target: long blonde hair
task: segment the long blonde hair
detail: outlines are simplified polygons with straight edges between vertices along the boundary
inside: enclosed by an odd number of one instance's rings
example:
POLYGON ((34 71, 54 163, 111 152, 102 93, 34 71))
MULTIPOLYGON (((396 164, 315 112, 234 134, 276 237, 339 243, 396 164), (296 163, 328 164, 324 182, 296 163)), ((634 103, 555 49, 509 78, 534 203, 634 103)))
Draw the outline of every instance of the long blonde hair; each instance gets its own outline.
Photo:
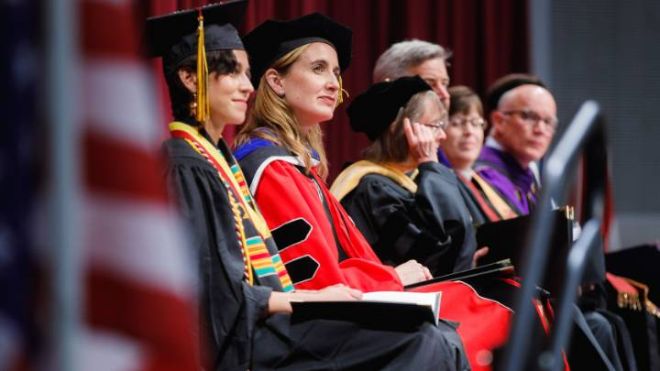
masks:
MULTIPOLYGON (((318 173, 324 180, 328 173, 328 165, 323 143, 323 132, 318 124, 306 131, 302 130, 297 118, 285 100, 274 91, 267 82, 264 74, 260 79, 253 106, 250 112, 247 124, 242 127, 235 140, 237 146, 247 143, 251 137, 257 137, 271 141, 286 148, 301 158, 307 171, 311 170, 313 161, 312 152, 317 152, 320 158, 320 163, 318 167, 318 173), (264 127, 269 130, 257 130, 264 127)), ((290 67, 303 53, 310 44, 306 44, 291 51, 273 63, 271 67, 281 75, 285 75, 290 67)))

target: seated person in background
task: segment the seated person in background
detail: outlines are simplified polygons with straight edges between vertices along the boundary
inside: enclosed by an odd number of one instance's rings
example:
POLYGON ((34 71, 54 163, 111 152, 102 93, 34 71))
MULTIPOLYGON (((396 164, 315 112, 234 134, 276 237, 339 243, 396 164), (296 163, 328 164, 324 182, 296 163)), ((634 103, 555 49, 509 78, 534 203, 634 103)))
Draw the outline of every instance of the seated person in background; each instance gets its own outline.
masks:
MULTIPOLYGON (((425 81, 439 97, 445 108, 450 108, 450 95, 448 89, 450 79, 447 70, 447 61, 451 56, 451 52, 437 44, 421 40, 414 39, 399 42, 392 45, 379 57, 374 67, 373 76, 373 82, 391 81, 406 76, 413 76, 417 75, 425 81)), ((454 210, 468 208, 470 215, 477 209, 469 195, 461 189, 461 197, 455 197, 448 195, 443 198, 448 201, 453 200, 453 204, 445 211, 447 220, 458 220, 457 215, 450 213, 454 210)), ((463 240, 463 246, 457 246, 459 241, 453 240, 452 245, 462 251, 474 249, 475 242, 469 232, 463 240)), ((476 258, 487 253, 487 249, 479 249, 476 258)), ((453 190, 443 187, 452 194, 453 190)), ((472 224, 476 224, 479 220, 473 220, 472 224)))
POLYGON ((510 206, 502 198, 479 174, 474 171, 473 166, 480 154, 483 144, 487 123, 483 117, 483 109, 481 101, 476 93, 466 86, 454 86, 449 89, 451 100, 448 125, 445 129, 446 138, 441 144, 439 154, 440 161, 453 168, 460 182, 460 187, 472 216, 475 225, 511 218, 517 216, 510 206))
POLYGON ((447 122, 447 110, 428 84, 417 75, 375 84, 362 94, 356 97, 347 110, 353 131, 366 133, 372 143, 364 152, 364 160, 356 162, 341 173, 330 190, 340 201, 380 258, 387 264, 398 264, 413 258, 427 266, 435 276, 470 268, 476 244, 470 215, 461 198, 456 177, 448 168, 438 162, 437 153, 438 144, 446 137, 443 130, 447 122))
POLYGON ((342 285, 331 286, 319 291, 294 291, 288 273, 284 268, 265 222, 253 203, 241 171, 222 137, 224 126, 241 124, 245 120, 248 99, 253 90, 249 77, 250 68, 247 56, 235 27, 225 23, 231 14, 243 14, 245 3, 235 3, 205 7, 203 13, 207 26, 203 29, 205 44, 198 45, 196 31, 197 11, 186 11, 149 19, 146 24, 151 56, 162 56, 175 120, 169 127, 173 138, 165 142, 164 149, 168 160, 167 177, 170 188, 189 227, 193 255, 198 259, 199 323, 191 328, 199 337, 202 358, 200 368, 217 370, 308 369, 362 369, 437 369, 460 370, 456 365, 456 348, 448 343, 444 332, 428 323, 415 330, 398 332, 362 328, 354 323, 335 320, 314 320, 292 323, 289 314, 292 310, 290 301, 358 300, 362 293, 342 285), (198 46, 205 46, 208 74, 198 67, 198 46), (208 81, 204 87, 199 81, 208 81))
MULTIPOLYGON (((519 216, 529 214, 535 206, 540 185, 535 165, 545 155, 554 136, 558 123, 556 116, 557 108, 554 98, 542 81, 533 75, 521 74, 511 74, 498 79, 490 88, 486 100, 493 109, 490 115, 492 130, 476 164, 475 169, 499 194, 519 216)), ((591 333, 594 348, 600 348, 615 370, 622 369, 621 363, 614 337, 613 325, 591 305, 583 305, 591 295, 598 295, 597 290, 601 285, 583 285, 580 301, 589 328, 584 330, 591 333)), ((573 350, 569 356, 580 358, 582 351, 573 350)))
POLYGON ((498 79, 489 90, 487 101, 497 102, 494 109, 490 114, 491 131, 475 167, 478 174, 494 187, 517 215, 527 215, 536 203, 539 181, 533 169, 534 164, 544 156, 553 138, 557 124, 555 99, 539 79, 531 75, 511 74, 498 79))

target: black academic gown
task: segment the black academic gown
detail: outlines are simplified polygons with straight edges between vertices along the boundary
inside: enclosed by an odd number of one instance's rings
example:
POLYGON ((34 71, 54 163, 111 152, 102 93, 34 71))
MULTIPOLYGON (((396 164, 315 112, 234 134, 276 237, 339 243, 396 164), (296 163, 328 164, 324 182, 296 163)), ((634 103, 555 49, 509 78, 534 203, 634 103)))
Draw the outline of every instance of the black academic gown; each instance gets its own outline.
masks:
MULTIPOLYGON (((455 364, 457 359, 440 329, 430 324, 425 324, 413 331, 385 331, 361 328, 352 322, 329 320, 311 320, 293 324, 289 315, 281 314, 267 316, 267 303, 272 291, 281 291, 281 285, 276 277, 255 278, 254 286, 246 282, 242 255, 236 234, 235 223, 230 207, 227 189, 212 166, 182 139, 170 139, 163 146, 168 159, 167 177, 170 189, 178 203, 182 215, 190 227, 191 246, 197 256, 199 271, 199 333, 202 346, 206 351, 202 356, 214 370, 279 369, 301 370, 378 369, 452 370, 465 369, 455 364)), ((218 147, 230 164, 235 161, 222 140, 218 147)), ((243 219, 247 236, 255 235, 255 228, 249 219, 243 219)), ((276 252, 274 244, 268 239, 267 246, 271 255, 276 252)))
POLYGON ((414 194, 389 177, 378 174, 370 174, 363 176, 356 188, 340 200, 342 204, 378 255, 386 264, 397 265, 411 259, 415 259, 429 268, 434 276, 442 275, 471 268, 472 257, 476 248, 476 240, 471 218, 458 187, 458 180, 451 170, 439 163, 427 162, 418 167, 419 172, 415 179, 417 190, 414 194))
POLYGON ((459 179, 458 182, 459 190, 471 217, 474 226, 478 226, 484 223, 489 221, 487 216, 480 206, 473 193, 464 182, 459 179))

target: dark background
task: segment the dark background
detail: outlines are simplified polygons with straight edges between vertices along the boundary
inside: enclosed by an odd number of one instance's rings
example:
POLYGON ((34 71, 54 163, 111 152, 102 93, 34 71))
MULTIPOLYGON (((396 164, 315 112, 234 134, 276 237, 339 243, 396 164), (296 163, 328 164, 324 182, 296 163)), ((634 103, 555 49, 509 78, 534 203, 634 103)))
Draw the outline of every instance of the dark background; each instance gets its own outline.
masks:
MULTIPOLYGON (((481 93, 497 78, 509 72, 527 72, 529 67, 527 18, 528 9, 527 0, 501 0, 497 1, 475 0, 407 0, 250 0, 245 23, 241 30, 243 34, 267 19, 289 19, 313 12, 323 13, 352 28, 354 35, 353 57, 351 65, 343 75, 344 88, 354 97, 371 85, 372 70, 376 60, 392 43, 407 39, 416 38, 440 44, 453 52, 449 73, 452 84, 466 84, 481 93)), ((330 169, 329 182, 338 174, 344 162, 359 159, 361 150, 368 142, 365 136, 351 133, 345 111, 346 103, 337 109, 334 120, 323 124, 330 169)), ((149 15, 159 15, 217 1, 171 0, 150 0, 148 7, 149 15)), ((164 107, 169 107, 161 68, 158 63, 155 70, 160 79, 161 95, 164 107)), ((233 135, 233 127, 224 135, 230 140, 233 135)))

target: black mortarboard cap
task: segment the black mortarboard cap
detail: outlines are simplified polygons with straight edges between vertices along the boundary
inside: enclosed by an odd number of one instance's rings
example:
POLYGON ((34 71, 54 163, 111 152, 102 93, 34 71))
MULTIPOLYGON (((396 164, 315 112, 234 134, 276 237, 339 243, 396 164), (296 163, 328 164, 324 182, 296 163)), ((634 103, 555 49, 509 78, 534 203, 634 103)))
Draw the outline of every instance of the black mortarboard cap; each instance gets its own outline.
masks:
POLYGON ((520 73, 512 73, 504 76, 495 81, 488 90, 485 101, 486 105, 486 112, 488 113, 496 109, 502 96, 509 91, 523 85, 536 85, 545 88, 547 88, 545 84, 537 77, 533 75, 520 73))
POLYGON ((247 3, 247 0, 240 0, 205 6, 198 9, 179 11, 166 15, 148 18, 146 22, 145 36, 147 55, 151 57, 163 57, 163 62, 166 72, 174 71, 184 59, 197 53, 197 31, 199 23, 197 18, 200 9, 204 18, 204 31, 206 51, 237 49, 244 49, 243 45, 236 29, 243 21, 247 3))
POLYGON ((425 81, 418 76, 403 77, 396 80, 380 82, 372 85, 369 89, 355 98, 347 109, 351 127, 356 132, 361 132, 366 134, 370 140, 374 140, 380 136, 390 125, 396 118, 401 107, 405 106, 412 96, 418 93, 432 89, 425 81))
POLYGON ((319 13, 314 13, 294 19, 284 21, 274 20, 268 20, 258 26, 246 35, 243 39, 244 44, 251 61, 252 83, 256 87, 265 71, 277 60, 289 52, 301 46, 314 42, 323 42, 330 43, 336 50, 341 71, 345 70, 350 65, 352 46, 352 31, 348 28, 319 13))

